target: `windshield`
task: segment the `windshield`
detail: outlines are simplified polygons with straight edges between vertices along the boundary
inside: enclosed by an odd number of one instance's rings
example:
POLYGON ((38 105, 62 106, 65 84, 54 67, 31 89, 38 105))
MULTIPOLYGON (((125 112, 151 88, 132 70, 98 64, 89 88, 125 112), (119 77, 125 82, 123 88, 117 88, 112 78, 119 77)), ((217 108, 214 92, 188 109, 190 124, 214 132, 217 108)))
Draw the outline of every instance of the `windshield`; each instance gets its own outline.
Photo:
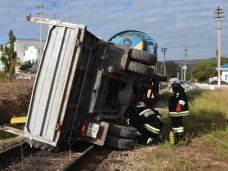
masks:
POLYGON ((147 51, 153 54, 154 54, 154 46, 150 44, 148 44, 147 47, 147 51))

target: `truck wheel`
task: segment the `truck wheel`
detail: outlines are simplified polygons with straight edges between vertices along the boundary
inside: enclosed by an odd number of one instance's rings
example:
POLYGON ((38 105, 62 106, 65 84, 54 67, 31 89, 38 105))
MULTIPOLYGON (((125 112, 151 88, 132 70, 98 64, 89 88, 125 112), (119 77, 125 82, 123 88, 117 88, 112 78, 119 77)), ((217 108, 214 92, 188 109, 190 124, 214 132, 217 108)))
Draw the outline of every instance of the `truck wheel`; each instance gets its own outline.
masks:
POLYGON ((109 124, 108 133, 112 135, 121 137, 125 138, 134 139, 136 137, 137 129, 136 129, 133 127, 129 125, 124 126, 111 123, 109 124))
POLYGON ((127 139, 119 137, 108 135, 107 135, 105 140, 105 144, 108 146, 123 150, 133 149, 134 147, 134 142, 136 142, 132 139, 127 139))
POLYGON ((156 64, 157 60, 157 57, 150 53, 142 50, 134 49, 130 49, 129 53, 129 57, 140 63, 146 64, 148 65, 152 65, 152 66, 156 64))
POLYGON ((139 74, 148 75, 152 75, 153 73, 153 69, 148 65, 143 64, 136 62, 132 61, 128 61, 130 62, 126 65, 126 68, 127 70, 135 72, 139 74))

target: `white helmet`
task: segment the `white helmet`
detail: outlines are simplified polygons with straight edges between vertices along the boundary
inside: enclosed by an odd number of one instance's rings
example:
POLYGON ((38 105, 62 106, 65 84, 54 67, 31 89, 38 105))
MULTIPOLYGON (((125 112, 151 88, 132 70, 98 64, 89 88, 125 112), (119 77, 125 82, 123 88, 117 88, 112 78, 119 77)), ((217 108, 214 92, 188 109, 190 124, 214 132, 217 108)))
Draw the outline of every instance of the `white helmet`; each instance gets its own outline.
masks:
POLYGON ((169 80, 169 84, 171 85, 175 83, 180 84, 180 80, 177 78, 173 78, 169 80))
POLYGON ((138 103, 137 101, 136 107, 145 107, 145 103, 143 101, 139 101, 138 103))

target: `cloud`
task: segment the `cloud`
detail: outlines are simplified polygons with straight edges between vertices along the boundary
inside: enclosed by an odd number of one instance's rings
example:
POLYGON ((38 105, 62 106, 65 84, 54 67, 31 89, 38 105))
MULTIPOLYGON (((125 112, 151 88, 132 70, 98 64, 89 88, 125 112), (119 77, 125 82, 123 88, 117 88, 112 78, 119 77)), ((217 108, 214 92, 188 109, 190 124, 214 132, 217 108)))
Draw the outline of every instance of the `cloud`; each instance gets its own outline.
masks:
MULTIPOLYGON (((73 23, 88 25, 88 30, 97 36, 102 37, 107 40, 115 34, 121 31, 126 30, 133 29, 142 31, 148 34, 158 42, 159 49, 158 50, 159 59, 163 58, 160 48, 163 47, 168 47, 167 55, 167 59, 179 59, 183 58, 183 51, 185 47, 188 47, 189 53, 189 59, 206 58, 215 56, 215 51, 217 48, 217 22, 214 16, 215 9, 218 5, 218 1, 210 0, 201 1, 197 0, 186 1, 180 0, 162 0, 156 1, 146 0, 142 1, 136 0, 86 0, 88 1, 80 0, 75 1, 69 0, 56 0, 56 15, 58 19, 63 19, 73 23)), ((25 17, 31 13, 35 17, 37 14, 37 7, 40 3, 44 3, 44 11, 45 17, 53 18, 53 1, 27 0, 20 1, 16 0, 1 0, 0 11, 1 19, 0 28, 0 43, 4 43, 8 39, 7 36, 10 29, 12 29, 17 38, 39 38, 39 25, 27 22, 25 17)), ((228 57, 228 22, 227 18, 223 18, 222 27, 222 54, 228 57)), ((228 0, 219 0, 220 5, 223 9, 225 16, 228 12, 228 0)))

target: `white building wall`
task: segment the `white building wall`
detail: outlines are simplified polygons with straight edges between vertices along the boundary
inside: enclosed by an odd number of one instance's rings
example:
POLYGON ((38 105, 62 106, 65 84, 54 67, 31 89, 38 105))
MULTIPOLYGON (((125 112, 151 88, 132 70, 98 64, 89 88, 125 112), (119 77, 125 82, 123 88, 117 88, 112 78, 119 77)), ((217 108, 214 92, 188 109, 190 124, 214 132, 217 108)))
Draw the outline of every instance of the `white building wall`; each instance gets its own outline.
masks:
POLYGON ((38 53, 38 49, 35 48, 35 46, 31 46, 27 48, 29 49, 25 51, 25 56, 24 54, 23 62, 30 60, 32 62, 38 61, 37 60, 37 58, 39 54, 38 53))
MULTIPOLYGON (((27 51, 29 47, 34 46, 35 49, 38 49, 37 53, 38 51, 37 55, 39 55, 40 42, 39 40, 31 39, 16 39, 15 46, 14 46, 16 53, 17 51, 17 56, 19 57, 21 61, 24 61, 25 51, 27 51)), ((44 47, 45 41, 42 42, 42 43, 44 47)))
POLYGON ((222 71, 222 81, 224 81, 228 83, 228 70, 226 71, 222 71))

